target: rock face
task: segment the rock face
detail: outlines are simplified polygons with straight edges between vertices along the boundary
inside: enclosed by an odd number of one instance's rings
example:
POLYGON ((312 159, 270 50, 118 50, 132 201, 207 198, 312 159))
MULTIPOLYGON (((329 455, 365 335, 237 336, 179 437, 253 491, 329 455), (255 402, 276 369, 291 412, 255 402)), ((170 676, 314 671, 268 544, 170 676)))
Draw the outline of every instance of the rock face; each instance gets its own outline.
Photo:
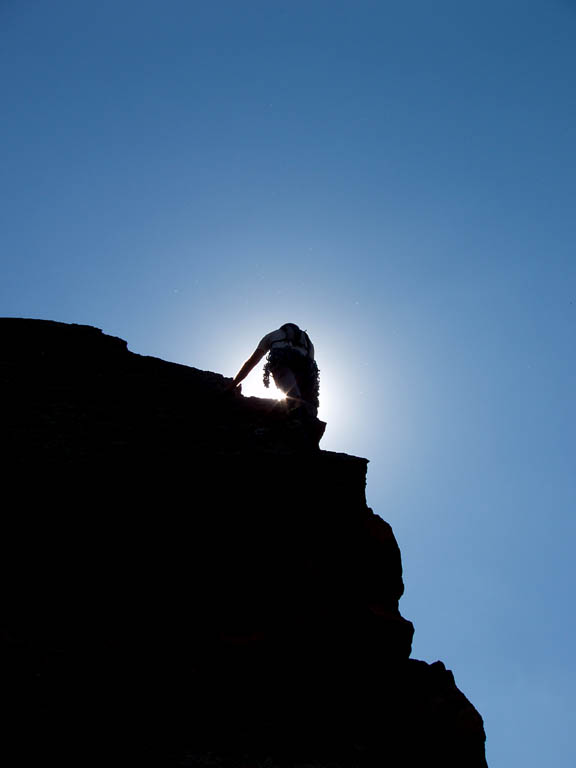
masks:
POLYGON ((10 764, 85 763, 91 758, 104 765, 259 766, 400 766, 485 767, 483 721, 440 661, 431 665, 409 658, 413 627, 397 610, 403 589, 400 553, 390 526, 366 507, 365 497, 367 460, 317 449, 317 425, 292 418, 277 402, 226 394, 224 377, 128 352, 125 342, 90 327, 35 320, 0 319, 4 490, 2 545, 3 584, 9 587, 2 611, 2 694, 16 751, 10 764))

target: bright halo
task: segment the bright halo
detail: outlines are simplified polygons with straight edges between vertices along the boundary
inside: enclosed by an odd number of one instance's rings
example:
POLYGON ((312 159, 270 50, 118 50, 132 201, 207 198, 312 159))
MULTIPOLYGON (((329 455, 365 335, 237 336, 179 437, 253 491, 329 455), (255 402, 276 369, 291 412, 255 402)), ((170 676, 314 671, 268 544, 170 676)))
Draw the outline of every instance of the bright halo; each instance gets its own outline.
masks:
POLYGON ((263 383, 263 372, 262 368, 257 368, 252 371, 242 383, 242 394, 247 397, 255 397, 269 399, 281 400, 285 399, 285 394, 277 388, 271 375, 270 380, 270 385, 267 389, 263 383))

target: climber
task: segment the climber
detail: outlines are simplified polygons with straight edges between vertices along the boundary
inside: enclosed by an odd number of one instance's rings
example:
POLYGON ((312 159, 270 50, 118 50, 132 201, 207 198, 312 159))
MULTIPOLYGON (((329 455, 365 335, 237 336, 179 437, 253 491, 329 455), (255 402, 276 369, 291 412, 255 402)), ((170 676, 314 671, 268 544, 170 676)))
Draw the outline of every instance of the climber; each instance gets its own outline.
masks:
POLYGON ((228 388, 235 389, 268 352, 268 356, 264 369, 264 385, 268 387, 271 373, 277 387, 286 394, 288 410, 298 409, 305 414, 316 417, 319 403, 319 373, 314 357, 314 347, 306 332, 293 323, 286 323, 278 329, 264 336, 251 356, 244 364, 228 388))

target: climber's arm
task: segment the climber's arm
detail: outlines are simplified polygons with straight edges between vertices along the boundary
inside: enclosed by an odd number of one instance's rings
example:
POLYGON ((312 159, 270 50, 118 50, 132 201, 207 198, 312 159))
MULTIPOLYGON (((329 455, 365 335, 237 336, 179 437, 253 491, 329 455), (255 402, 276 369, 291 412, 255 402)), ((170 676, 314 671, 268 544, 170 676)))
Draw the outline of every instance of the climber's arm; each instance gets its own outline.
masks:
POLYGON ((243 365, 240 370, 234 378, 233 382, 231 383, 230 388, 234 388, 244 380, 251 371, 260 361, 267 352, 259 347, 258 347, 250 357, 243 365))

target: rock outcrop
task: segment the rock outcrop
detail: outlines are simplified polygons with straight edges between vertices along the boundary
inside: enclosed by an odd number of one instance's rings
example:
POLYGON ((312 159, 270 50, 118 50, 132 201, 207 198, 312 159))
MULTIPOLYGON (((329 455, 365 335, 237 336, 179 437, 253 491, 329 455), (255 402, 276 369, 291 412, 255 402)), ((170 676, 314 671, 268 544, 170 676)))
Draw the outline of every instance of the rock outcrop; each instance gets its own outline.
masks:
POLYGON ((2 520, 2 566, 7 598, 2 609, 2 695, 14 744, 12 765, 95 761, 105 765, 258 766, 404 766, 485 768, 483 721, 440 661, 430 665, 410 658, 413 627, 397 610, 403 587, 400 553, 390 526, 368 508, 365 500, 366 460, 317 448, 318 423, 304 423, 286 414, 277 402, 229 394, 223 376, 128 352, 125 342, 91 327, 34 320, 0 319, 3 441, 4 505, 2 520))

